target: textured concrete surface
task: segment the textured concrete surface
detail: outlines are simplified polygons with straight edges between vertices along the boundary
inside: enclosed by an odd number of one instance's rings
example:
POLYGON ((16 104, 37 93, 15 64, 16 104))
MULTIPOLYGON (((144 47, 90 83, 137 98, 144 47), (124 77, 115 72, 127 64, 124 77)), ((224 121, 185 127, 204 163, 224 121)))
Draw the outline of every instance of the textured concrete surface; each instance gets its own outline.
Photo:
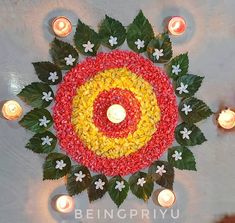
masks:
MULTIPOLYGON (((234 20, 235 0, 229 0, 144 0, 54 0, 0 0, 0 41, 1 45, 0 56, 0 101, 8 99, 17 99, 16 95, 24 85, 37 80, 31 62, 49 59, 48 44, 54 37, 49 31, 49 20, 56 15, 65 15, 69 17, 75 26, 78 18, 95 28, 100 20, 107 14, 119 20, 127 26, 141 8, 153 25, 156 32, 162 31, 162 21, 167 17, 173 15, 181 15, 185 17, 188 23, 187 33, 181 38, 173 38, 175 55, 181 52, 189 51, 190 61, 190 73, 205 75, 205 80, 197 96, 207 102, 215 112, 220 105, 235 106, 235 62, 235 25, 234 20)), ((180 215, 179 219, 173 220, 169 209, 163 220, 159 209, 150 201, 145 203, 135 198, 130 194, 122 207, 128 211, 133 208, 139 210, 147 208, 152 213, 155 208, 159 219, 154 219, 154 215, 149 219, 138 216, 133 218, 127 217, 124 221, 115 216, 112 222, 138 223, 142 222, 191 223, 214 223, 222 214, 235 212, 235 194, 234 190, 235 178, 234 168, 235 148, 235 132, 225 133, 219 131, 211 118, 206 121, 199 123, 209 142, 193 149, 198 163, 198 172, 176 171, 175 191, 177 195, 177 202, 173 209, 174 213, 179 209, 180 215)), ((50 182, 42 182, 42 169, 43 157, 32 153, 23 147, 31 135, 15 123, 0 119, 0 192, 0 223, 52 223, 56 222, 65 223, 82 221, 75 220, 73 215, 67 216, 61 216, 51 210, 50 199, 53 195, 65 191, 63 180, 50 182)), ((86 192, 76 198, 76 207, 85 210, 89 208, 96 210, 113 209, 117 213, 116 207, 107 194, 103 199, 92 204, 88 204, 86 192)), ((109 222, 111 219, 104 219, 101 215, 101 219, 83 219, 82 222, 109 222)), ((66 39, 71 42, 72 35, 66 39)), ((24 105, 25 111, 30 109, 24 105)))

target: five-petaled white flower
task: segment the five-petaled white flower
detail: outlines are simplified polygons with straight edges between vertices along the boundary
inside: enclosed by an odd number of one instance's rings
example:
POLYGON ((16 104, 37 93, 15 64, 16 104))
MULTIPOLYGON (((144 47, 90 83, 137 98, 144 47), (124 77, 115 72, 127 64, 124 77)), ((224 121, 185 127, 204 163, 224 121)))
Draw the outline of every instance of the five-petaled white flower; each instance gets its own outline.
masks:
POLYGON ((186 114, 184 115, 188 115, 189 112, 192 112, 192 109, 190 105, 183 104, 184 107, 180 110, 182 111, 186 114))
POLYGON ((145 47, 145 43, 144 45, 145 41, 143 40, 137 39, 137 41, 135 41, 135 45, 136 45, 138 50, 145 47))
POLYGON ((99 190, 104 190, 104 187, 103 186, 105 185, 105 181, 104 183, 101 179, 97 179, 99 180, 95 182, 96 188, 96 190, 101 189, 99 190))
POLYGON ((177 65, 172 65, 172 73, 177 75, 183 70, 180 69, 180 65, 179 64, 177 65))
POLYGON ((124 181, 119 182, 121 181, 116 181, 116 184, 115 189, 119 190, 121 192, 123 188, 124 190, 125 186, 124 181))
POLYGON ((145 179, 145 178, 139 178, 137 184, 138 186, 139 184, 142 188, 146 182, 145 179))
POLYGON ((109 44, 112 46, 117 45, 118 44, 117 39, 117 37, 110 36, 109 40, 109 44))
POLYGON ((174 161, 182 160, 182 152, 175 151, 175 153, 171 156, 176 160, 174 161))
POLYGON ((181 82, 180 85, 180 87, 179 87, 175 90, 179 91, 179 94, 185 93, 189 93, 188 89, 187 91, 188 85, 186 84, 185 86, 184 83, 181 82))
POLYGON ((57 72, 50 72, 49 75, 48 80, 50 80, 54 83, 59 77, 57 76, 57 72))
POLYGON ((182 138, 184 139, 187 138, 185 139, 190 139, 189 135, 193 132, 192 131, 187 129, 187 128, 184 127, 184 130, 180 131, 181 135, 182 133, 182 138))
POLYGON ((64 59, 66 62, 67 67, 69 65, 73 66, 73 62, 74 63, 76 59, 71 56, 73 55, 69 54, 67 58, 66 56, 64 59))
POLYGON ((46 144, 50 146, 51 146, 51 142, 53 141, 53 138, 51 138, 48 136, 44 137, 41 138, 42 142, 42 146, 46 145, 46 144))
POLYGON ((58 160, 57 159, 55 168, 57 169, 64 170, 62 169, 66 166, 66 162, 65 164, 63 160, 58 160))
POLYGON ((163 56, 164 56, 163 51, 163 49, 158 50, 160 49, 155 49, 153 54, 154 58, 155 56, 158 61, 160 57, 163 56))
POLYGON ((165 172, 166 174, 166 170, 164 168, 166 167, 163 165, 161 166, 157 166, 157 168, 156 173, 160 175, 161 177, 165 172))
POLYGON ((49 93, 43 92, 43 95, 42 100, 44 100, 48 102, 54 99, 53 98, 52 96, 51 98, 52 92, 51 91, 47 92, 49 93))
POLYGON ((39 123, 40 121, 39 126, 42 126, 47 127, 47 124, 50 123, 50 120, 47 120, 46 116, 43 116, 42 119, 39 119, 39 123))
POLYGON ((78 171, 80 172, 78 173, 73 174, 76 176, 76 182, 79 182, 77 181, 82 182, 84 177, 86 177, 85 173, 84 175, 82 171, 78 171))
POLYGON ((88 52, 93 52, 93 50, 94 44, 89 41, 87 43, 82 45, 84 47, 84 51, 87 53, 88 52))

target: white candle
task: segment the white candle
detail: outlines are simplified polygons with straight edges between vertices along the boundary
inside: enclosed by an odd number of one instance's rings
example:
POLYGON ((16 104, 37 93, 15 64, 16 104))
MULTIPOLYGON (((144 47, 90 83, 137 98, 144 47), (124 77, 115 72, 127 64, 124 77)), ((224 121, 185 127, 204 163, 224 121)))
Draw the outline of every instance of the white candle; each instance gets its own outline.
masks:
POLYGON ((183 18, 179 16, 175 16, 171 18, 168 24, 168 29, 170 33, 170 34, 178 36, 178 35, 182 35, 185 32, 186 28, 186 23, 184 19, 185 18, 183 18))
POLYGON ((65 195, 60 195, 62 196, 58 197, 55 203, 56 210, 59 212, 64 213, 69 213, 74 210, 74 200, 71 196, 65 195))
POLYGON ((59 16, 61 17, 57 17, 53 20, 52 24, 52 28, 55 34, 59 37, 65 37, 69 35, 72 31, 72 25, 68 18, 67 18, 63 16, 59 16))
POLYGON ((176 197, 173 191, 168 189, 160 189, 156 190, 153 194, 153 201, 155 204, 165 208, 169 208, 172 207, 176 200, 176 197))
POLYGON ((109 120, 110 121, 117 124, 122 122, 126 117, 126 110, 123 108, 124 107, 118 104, 114 104, 110 106, 107 111, 107 116, 109 120))
POLYGON ((225 109, 227 110, 222 110, 220 114, 219 113, 218 122, 219 124, 222 128, 227 129, 231 129, 235 127, 235 112, 229 109, 225 109))
POLYGON ((9 120, 16 120, 21 117, 21 116, 23 112, 23 110, 19 103, 13 100, 12 100, 5 102, 2 108, 2 113, 5 118, 9 120))

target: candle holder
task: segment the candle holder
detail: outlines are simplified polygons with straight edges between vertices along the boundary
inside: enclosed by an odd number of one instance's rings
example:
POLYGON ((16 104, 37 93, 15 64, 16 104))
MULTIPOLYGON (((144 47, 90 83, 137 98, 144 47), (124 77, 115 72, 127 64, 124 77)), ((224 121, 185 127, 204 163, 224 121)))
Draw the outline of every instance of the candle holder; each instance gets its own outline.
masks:
POLYGON ((234 128, 235 126, 235 112, 229 108, 224 108, 226 109, 222 109, 219 114, 217 118, 217 120, 219 127, 220 127, 226 130, 230 130, 234 128))
POLYGON ((54 18, 54 20, 52 22, 52 29, 56 36, 64 38, 62 37, 64 37, 68 36, 72 31, 72 25, 70 21, 67 17, 63 16, 61 16, 54 18))
POLYGON ((172 18, 171 16, 168 22, 167 28, 170 34, 175 36, 179 36, 183 34, 184 34, 185 31, 187 26, 186 23, 185 19, 183 17, 179 16, 173 16, 172 18))
POLYGON ((16 120, 20 118, 22 116, 23 110, 19 103, 18 102, 13 100, 8 100, 10 101, 7 101, 3 104, 2 109, 2 115, 5 119, 10 120, 16 120))
POLYGON ((152 198, 153 202, 157 205, 165 208, 169 208, 173 206, 176 201, 176 197, 174 192, 172 190, 163 188, 157 190, 153 193, 152 198))
POLYGON ((52 203, 51 201, 52 208, 56 211, 60 213, 64 213, 64 214, 72 212, 74 209, 75 203, 74 205, 74 200, 71 196, 64 194, 59 194, 61 195, 56 195, 56 196, 52 198, 52 203))

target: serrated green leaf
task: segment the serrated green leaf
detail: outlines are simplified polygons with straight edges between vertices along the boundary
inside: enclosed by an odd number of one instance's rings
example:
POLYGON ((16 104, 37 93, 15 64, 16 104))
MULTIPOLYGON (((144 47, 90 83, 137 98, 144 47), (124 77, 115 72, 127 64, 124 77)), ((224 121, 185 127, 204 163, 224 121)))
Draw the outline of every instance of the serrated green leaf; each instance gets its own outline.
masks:
POLYGON ((129 178, 129 182, 130 188, 132 192, 136 197, 145 201, 147 201, 151 195, 153 190, 154 184, 150 175, 149 177, 146 173, 142 172, 137 172, 129 178), (143 184, 143 188, 141 185, 137 185, 139 179, 142 179, 143 177, 146 182, 143 184))
POLYGON ((184 75, 187 74, 189 65, 188 53, 184 53, 186 54, 181 54, 173 58, 170 62, 165 65, 165 68, 167 73, 172 79, 177 80, 179 77, 184 75), (173 72, 175 71, 174 67, 178 67, 178 71, 180 72, 173 72))
POLYGON ((92 29, 88 26, 83 23, 79 20, 78 21, 78 22, 76 30, 74 37, 74 42, 76 47, 79 52, 85 55, 90 56, 95 56, 97 52, 100 45, 100 39, 98 34, 92 29), (85 53, 85 49, 84 44, 88 44, 89 41, 92 45, 91 49, 86 52, 85 53))
POLYGON ((114 49, 123 44, 125 40, 126 36, 126 31, 123 25, 118 21, 106 15, 104 20, 102 22, 99 29, 99 34, 102 44, 103 44, 109 48, 112 49, 114 49), (115 44, 111 44, 110 41, 113 39, 110 37, 117 38, 115 44))
POLYGON ((155 182, 161 186, 166 188, 171 189, 173 188, 174 178, 174 170, 173 166, 169 163, 165 161, 162 161, 158 160, 160 161, 155 161, 149 168, 148 172, 152 177, 155 181, 155 182), (162 168, 163 166, 163 170, 167 171, 164 173, 158 172, 160 168, 162 168))
POLYGON ((25 128, 31 131, 36 133, 40 133, 44 132, 52 126, 53 122, 52 117, 49 111, 45 109, 41 109, 35 108, 26 114, 19 122, 20 125, 25 128), (43 119, 50 122, 45 123, 45 125, 39 125, 41 124, 40 119, 43 119))
POLYGON ((52 90, 48 84, 38 82, 34 82, 29 85, 23 88, 21 92, 18 95, 21 99, 22 100, 29 105, 35 108, 44 108, 50 105, 54 97, 54 94, 52 90))
POLYGON ((88 188, 88 193, 89 201, 91 202, 96 200, 102 198, 107 191, 108 185, 108 181, 105 175, 101 174, 97 175, 92 177, 92 181, 89 187, 88 188), (95 183, 99 181, 100 180, 105 183, 103 186, 103 190, 99 188, 97 189, 96 190, 96 185, 95 183))
POLYGON ((122 177, 118 176, 114 176, 116 177, 111 178, 108 184, 108 191, 111 198, 118 207, 123 203, 126 198, 128 194, 129 189, 129 185, 127 181, 125 181, 122 177), (118 189, 117 186, 118 183, 123 183, 123 188, 118 189))
POLYGON ((83 191, 88 188, 91 183, 91 179, 92 179, 91 175, 87 167, 83 166, 81 166, 75 165, 77 166, 72 166, 67 178, 67 185, 66 187, 69 194, 71 196, 78 194, 79 194, 83 191), (82 177, 79 179, 76 178, 79 177, 75 175, 77 174, 81 174, 82 177))
POLYGON ((192 146, 199 145, 206 141, 206 139, 204 135, 201 131, 196 125, 192 124, 184 123, 182 123, 176 127, 175 131, 175 135, 176 141, 180 144, 184 146, 192 146), (187 137, 188 135, 188 139, 187 137))
POLYGON ((187 147, 181 146, 175 146, 177 147, 173 147, 168 150, 168 162, 173 166, 179 169, 184 170, 182 169, 188 170, 192 170, 196 171, 196 163, 195 158, 193 154, 187 147), (180 154, 181 159, 176 160, 175 155, 177 156, 177 153, 180 154))
POLYGON ((47 61, 43 61, 45 62, 38 62, 32 63, 35 69, 37 75, 40 80, 51 85, 55 85, 62 81, 62 73, 59 67, 52 63, 47 61), (51 74, 55 74, 56 76, 56 78, 54 79, 50 79, 51 74))
POLYGON ((38 133, 33 136, 26 145, 26 149, 27 147, 30 151, 31 150, 36 153, 48 153, 52 152, 55 148, 57 141, 57 140, 56 136, 52 133, 48 131, 47 131, 43 133, 38 133))
POLYGON ((184 122, 189 123, 196 123, 207 118, 211 115, 213 114, 210 108, 202 101, 196 98, 192 97, 182 100, 179 106, 179 111, 180 115, 184 122), (183 110, 188 110, 187 107, 193 111, 189 111, 188 114, 183 110))
POLYGON ((73 67, 76 66, 78 59, 79 56, 75 48, 70 44, 66 42, 64 42, 55 38, 51 44, 50 54, 54 63, 63 70, 69 70, 73 67), (66 58, 70 58, 69 57, 73 58, 71 62, 73 64, 66 64, 66 58))
POLYGON ((179 77, 175 83, 175 92, 177 96, 186 98, 187 97, 193 96, 198 90, 200 87, 204 78, 196 75, 190 74, 188 74, 181 77, 179 77))
POLYGON ((136 52, 141 53, 146 51, 148 43, 154 38, 154 32, 152 27, 148 20, 144 15, 142 11, 140 11, 132 23, 128 26, 127 33, 127 41, 129 48, 136 52), (139 40, 138 39, 141 41, 144 41, 144 47, 142 47, 138 49, 136 44, 134 43, 139 40))
POLYGON ((172 44, 168 35, 169 34, 163 33, 158 35, 155 38, 150 41, 147 47, 147 52, 150 59, 155 63, 165 63, 171 59, 172 55, 172 44))
POLYGON ((59 153, 50 153, 46 158, 46 159, 43 165, 43 180, 51 180, 58 179, 66 175, 70 170, 71 166, 71 162, 69 157, 63 154, 59 153), (59 164, 56 162, 63 162, 64 166, 61 171, 61 169, 55 167, 59 164))

